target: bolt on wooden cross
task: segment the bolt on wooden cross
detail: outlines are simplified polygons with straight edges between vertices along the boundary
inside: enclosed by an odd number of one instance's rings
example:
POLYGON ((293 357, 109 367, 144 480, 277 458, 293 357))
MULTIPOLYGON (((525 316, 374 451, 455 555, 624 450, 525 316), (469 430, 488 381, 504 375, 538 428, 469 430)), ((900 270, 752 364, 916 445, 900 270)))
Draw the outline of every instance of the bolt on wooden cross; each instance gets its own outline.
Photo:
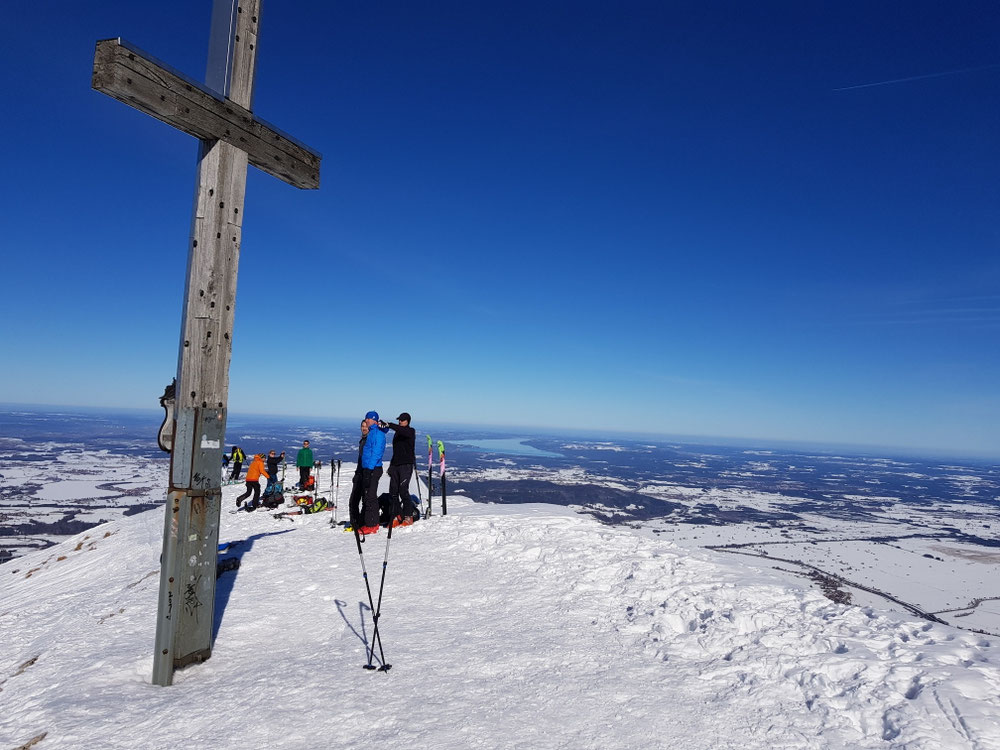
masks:
POLYGON ((221 459, 225 434, 236 286, 248 163, 297 187, 307 189, 319 188, 320 155, 255 117, 251 112, 261 0, 214 0, 206 85, 196 83, 120 39, 101 40, 96 44, 92 87, 200 139, 198 174, 173 408, 160 435, 161 446, 171 452, 168 499, 166 507, 153 676, 154 684, 171 685, 174 670, 211 656, 221 492, 221 459))

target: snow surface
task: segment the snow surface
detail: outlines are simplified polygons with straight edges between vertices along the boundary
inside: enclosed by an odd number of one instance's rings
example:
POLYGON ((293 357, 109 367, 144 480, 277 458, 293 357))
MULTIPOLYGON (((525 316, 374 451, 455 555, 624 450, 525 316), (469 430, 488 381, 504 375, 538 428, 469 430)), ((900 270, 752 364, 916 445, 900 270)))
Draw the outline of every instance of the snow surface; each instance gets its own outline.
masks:
MULTIPOLYGON (((790 492, 782 493, 735 487, 692 487, 654 478, 632 483, 579 466, 559 469, 505 466, 501 468, 457 469, 455 478, 498 481, 541 480, 569 486, 591 484, 640 494, 679 506, 657 518, 640 521, 643 527, 685 548, 745 546, 743 554, 777 558, 769 565, 789 577, 808 574, 811 566, 837 578, 854 603, 909 613, 919 609, 954 625, 995 635, 1000 632, 1000 552, 988 541, 995 536, 996 507, 980 502, 959 503, 943 500, 909 504, 891 495, 862 495, 832 491, 822 506, 790 492), (743 520, 736 522, 721 520, 727 513, 750 518, 753 510, 772 518, 761 521, 743 520), (859 508, 841 507, 843 501, 861 504, 859 508), (692 515, 705 520, 693 523, 692 515)), ((633 522, 626 508, 591 502, 571 508, 580 512, 598 512, 621 523, 633 522)), ((822 479, 835 485, 839 480, 828 478, 822 479)))
MULTIPOLYGON (((874 609, 833 604, 814 589, 738 558, 678 547, 669 541, 547 505, 486 505, 450 496, 448 513, 393 532, 380 628, 390 673, 362 670, 372 626, 354 536, 330 527, 328 513, 275 521, 267 513, 222 514, 223 557, 240 556, 242 567, 219 578, 216 612, 218 631, 211 660, 178 672, 171 688, 150 685, 163 510, 118 519, 0 567, 0 747, 13 749, 45 733, 37 748, 253 747, 312 748, 807 748, 1000 748, 1000 650, 991 638, 874 609)), ((387 541, 384 531, 364 544, 366 565, 376 586, 387 541)), ((224 506, 230 508, 241 487, 226 487, 224 506)))

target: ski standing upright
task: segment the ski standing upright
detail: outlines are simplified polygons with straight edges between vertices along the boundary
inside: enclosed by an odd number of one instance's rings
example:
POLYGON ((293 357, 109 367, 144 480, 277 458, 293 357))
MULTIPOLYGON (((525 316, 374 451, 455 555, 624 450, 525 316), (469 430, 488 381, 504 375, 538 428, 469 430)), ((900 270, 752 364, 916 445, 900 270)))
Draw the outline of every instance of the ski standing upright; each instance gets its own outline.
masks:
POLYGON ((438 440, 437 443, 440 461, 440 476, 442 496, 442 515, 447 515, 447 505, 446 500, 447 496, 446 491, 446 477, 445 454, 445 449, 443 441, 438 440))

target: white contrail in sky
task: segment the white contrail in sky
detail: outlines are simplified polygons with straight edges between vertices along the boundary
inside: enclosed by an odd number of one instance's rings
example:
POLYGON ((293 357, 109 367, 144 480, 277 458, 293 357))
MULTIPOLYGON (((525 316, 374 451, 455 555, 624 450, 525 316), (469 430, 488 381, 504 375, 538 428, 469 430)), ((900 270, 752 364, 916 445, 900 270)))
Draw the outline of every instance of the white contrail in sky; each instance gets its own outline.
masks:
POLYGON ((1000 67, 1000 63, 986 65, 936 73, 934 73, 907 77, 857 85, 842 87, 833 89, 833 91, 843 91, 852 90, 919 80, 952 75, 1000 67))

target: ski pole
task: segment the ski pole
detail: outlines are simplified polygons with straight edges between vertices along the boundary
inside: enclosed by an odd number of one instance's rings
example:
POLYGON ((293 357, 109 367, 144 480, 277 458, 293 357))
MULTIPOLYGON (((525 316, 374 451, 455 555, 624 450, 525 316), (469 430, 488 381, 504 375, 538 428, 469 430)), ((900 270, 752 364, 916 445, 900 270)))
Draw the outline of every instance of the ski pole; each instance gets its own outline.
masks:
MULTIPOLYGON (((373 614, 373 620, 376 625, 372 640, 372 651, 374 651, 374 644, 377 639, 378 642, 382 663, 385 666, 385 659, 380 636, 377 630, 377 621, 378 617, 375 611, 367 572, 364 560, 361 544, 360 532, 355 527, 354 532, 361 562, 363 574, 369 601, 370 610, 373 614)), ((371 664, 371 657, 369 657, 365 669, 375 669, 371 664)), ((368 652, 367 643, 366 645, 366 655, 368 652)))
MULTIPOLYGON (((330 462, 330 486, 339 489, 341 484, 333 478, 337 470, 337 459, 331 457, 330 462)), ((335 489, 333 493, 333 516, 330 520, 330 526, 337 526, 337 490, 335 489)))
MULTIPOLYGON (((365 669, 372 670, 376 669, 372 663, 375 641, 377 638, 381 655, 382 651, 381 640, 379 632, 379 626, 380 612, 389 552, 389 544, 391 540, 392 530, 392 524, 390 521, 382 568, 382 572, 378 600, 378 604, 373 619, 375 624, 372 642, 372 646, 365 669)), ((378 668, 378 671, 388 671, 392 666, 385 663, 384 655, 382 655, 382 666, 378 668)), ((360 550, 360 541, 357 542, 360 550)))
POLYGON ((443 441, 439 440, 438 439, 437 444, 440 460, 440 474, 442 497, 442 514, 447 516, 447 505, 446 500, 447 496, 446 491, 446 480, 445 457, 445 447, 443 441))
POLYGON ((428 487, 429 489, 428 504, 426 516, 429 517, 432 515, 433 477, 432 471, 433 469, 433 453, 432 440, 431 436, 427 433, 428 453, 428 487))
POLYGON ((422 495, 420 487, 420 481, 419 474, 416 470, 416 467, 414 467, 414 477, 417 488, 419 504, 419 511, 422 517, 423 515, 423 504, 422 495))

